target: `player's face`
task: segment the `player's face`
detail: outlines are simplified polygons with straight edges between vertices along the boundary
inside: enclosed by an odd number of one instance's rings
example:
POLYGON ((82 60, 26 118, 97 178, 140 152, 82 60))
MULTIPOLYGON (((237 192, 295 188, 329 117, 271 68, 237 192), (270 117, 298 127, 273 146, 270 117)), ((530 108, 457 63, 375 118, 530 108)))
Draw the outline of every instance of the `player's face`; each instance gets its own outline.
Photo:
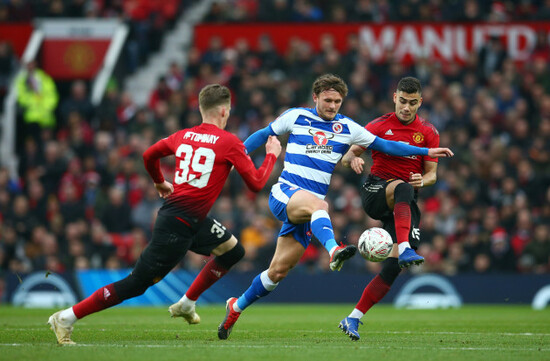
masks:
POLYGON ((397 118, 404 124, 408 124, 414 120, 418 110, 422 102, 422 99, 419 93, 408 93, 401 91, 397 91, 394 95, 395 111, 397 118))
POLYGON ((313 94, 313 99, 316 105, 316 109, 318 114, 322 119, 327 120, 331 120, 335 117, 339 110, 342 104, 343 98, 340 93, 332 89, 328 89, 330 90, 322 91, 319 95, 313 94))

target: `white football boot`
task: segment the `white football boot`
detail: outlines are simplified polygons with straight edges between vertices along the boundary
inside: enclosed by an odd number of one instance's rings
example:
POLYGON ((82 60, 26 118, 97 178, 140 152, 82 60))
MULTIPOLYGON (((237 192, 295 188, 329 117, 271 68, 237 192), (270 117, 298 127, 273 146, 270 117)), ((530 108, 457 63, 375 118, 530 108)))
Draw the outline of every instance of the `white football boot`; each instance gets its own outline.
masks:
POLYGON ((178 302, 169 307, 169 309, 168 309, 170 313, 172 318, 178 317, 182 317, 190 324, 196 324, 200 323, 200 317, 195 311, 195 307, 193 306, 190 310, 186 311, 185 312, 182 308, 182 303, 178 302))
POLYGON ((48 323, 56 335, 58 344, 63 345, 73 345, 76 343, 71 340, 71 335, 73 330, 73 326, 67 322, 62 319, 60 315, 62 311, 58 311, 49 317, 48 323))

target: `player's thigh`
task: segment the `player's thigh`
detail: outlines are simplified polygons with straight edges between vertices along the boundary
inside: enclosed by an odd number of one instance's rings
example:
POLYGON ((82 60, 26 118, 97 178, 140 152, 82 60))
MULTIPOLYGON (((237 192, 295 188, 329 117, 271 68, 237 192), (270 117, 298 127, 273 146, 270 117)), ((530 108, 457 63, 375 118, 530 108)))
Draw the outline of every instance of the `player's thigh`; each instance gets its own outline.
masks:
POLYGON ((394 208, 395 202, 395 198, 394 194, 395 192, 395 188, 400 184, 405 182, 401 180, 393 180, 386 185, 385 193, 386 197, 386 202, 388 206, 389 209, 393 210, 394 208))
POLYGON ((323 209, 328 211, 328 207, 327 203, 316 196, 304 190, 300 190, 294 193, 288 202, 287 207, 287 215, 290 222, 298 224, 307 222, 311 220, 311 216, 316 210, 323 209))
POLYGON ((286 273, 298 263, 305 251, 305 249, 303 245, 294 239, 293 235, 290 234, 278 237, 276 249, 269 268, 268 274, 273 281, 278 282, 275 278, 280 275, 286 276, 286 273))
POLYGON ((237 246, 238 241, 235 236, 230 236, 232 237, 228 240, 222 243, 212 250, 211 253, 216 256, 220 256, 224 254, 235 247, 236 244, 237 246))
POLYGON ((223 249, 231 244, 225 244, 233 238, 233 235, 220 222, 210 217, 206 217, 199 227, 198 231, 194 237, 190 250, 196 253, 207 256, 213 253, 214 250, 221 246, 222 250, 223 249))
POLYGON ((132 273, 141 279, 151 283, 155 283, 159 281, 178 264, 191 246, 193 231, 177 221, 175 217, 158 215, 151 240, 140 256, 132 273))
POLYGON ((391 183, 381 179, 374 179, 370 177, 363 185, 360 190, 361 199, 363 208, 369 217, 379 220, 392 216, 392 209, 390 209, 387 202, 386 191, 387 186, 391 183))

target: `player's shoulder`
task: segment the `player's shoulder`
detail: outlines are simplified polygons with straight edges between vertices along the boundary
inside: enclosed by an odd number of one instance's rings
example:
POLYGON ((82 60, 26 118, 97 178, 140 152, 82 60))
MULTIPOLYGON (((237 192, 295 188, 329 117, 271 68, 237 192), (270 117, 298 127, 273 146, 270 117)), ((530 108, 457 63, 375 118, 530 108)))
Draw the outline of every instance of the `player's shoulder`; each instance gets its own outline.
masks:
POLYGON ((439 133, 435 126, 427 120, 426 119, 419 116, 418 115, 418 119, 421 126, 425 131, 429 132, 433 132, 433 134, 438 135, 439 135, 439 133))
POLYGON ((391 119, 395 114, 394 112, 390 112, 392 113, 387 113, 381 116, 374 119, 367 124, 373 125, 382 123, 387 121, 391 119))

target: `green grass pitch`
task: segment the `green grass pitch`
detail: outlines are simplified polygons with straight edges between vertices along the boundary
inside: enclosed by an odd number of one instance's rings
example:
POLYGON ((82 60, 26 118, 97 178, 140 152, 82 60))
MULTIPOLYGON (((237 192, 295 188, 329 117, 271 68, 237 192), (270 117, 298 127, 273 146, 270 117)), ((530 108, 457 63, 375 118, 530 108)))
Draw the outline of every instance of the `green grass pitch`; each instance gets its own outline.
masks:
POLYGON ((73 338, 77 346, 57 346, 53 333, 46 324, 48 317, 55 310, 0 307, 0 360, 46 360, 63 361, 142 360, 153 361, 176 360, 218 360, 223 361, 240 360, 298 360, 302 361, 343 360, 446 360, 490 361, 495 360, 550 360, 550 309, 535 311, 526 306, 467 306, 460 309, 434 310, 399 310, 387 305, 377 305, 363 320, 365 324, 360 327, 361 340, 353 342, 337 328, 339 321, 349 313, 353 305, 259 304, 249 308, 240 318, 227 341, 217 340, 217 326, 226 313, 223 306, 198 307, 197 311, 203 319, 199 325, 190 326, 181 319, 171 319, 166 308, 114 308, 90 316, 76 323, 73 338))

